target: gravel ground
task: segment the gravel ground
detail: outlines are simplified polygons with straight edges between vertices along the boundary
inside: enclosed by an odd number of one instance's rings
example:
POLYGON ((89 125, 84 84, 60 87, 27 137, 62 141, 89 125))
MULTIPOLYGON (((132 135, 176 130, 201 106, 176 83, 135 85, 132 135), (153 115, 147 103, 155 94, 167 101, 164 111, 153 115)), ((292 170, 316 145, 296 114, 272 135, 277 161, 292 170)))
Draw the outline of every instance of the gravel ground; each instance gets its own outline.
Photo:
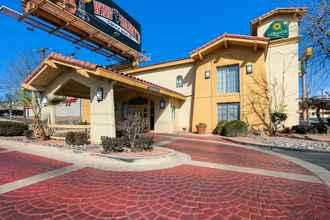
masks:
POLYGON ((330 142, 324 142, 307 140, 291 138, 281 137, 268 137, 254 136, 252 138, 259 142, 263 143, 266 145, 275 146, 292 149, 311 150, 315 151, 330 152, 330 142))

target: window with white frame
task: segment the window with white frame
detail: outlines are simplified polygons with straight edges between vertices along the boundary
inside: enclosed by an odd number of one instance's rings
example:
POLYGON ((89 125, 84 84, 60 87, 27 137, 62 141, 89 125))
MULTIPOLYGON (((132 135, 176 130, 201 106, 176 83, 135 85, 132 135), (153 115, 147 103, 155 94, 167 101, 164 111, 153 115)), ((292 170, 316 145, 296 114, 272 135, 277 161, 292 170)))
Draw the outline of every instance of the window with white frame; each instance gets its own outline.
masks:
POLYGON ((240 120, 240 103, 224 103, 222 104, 218 104, 218 109, 217 113, 218 117, 218 121, 225 121, 240 120))
POLYGON ((238 64, 236 65, 235 65, 220 67, 217 70, 217 90, 218 94, 231 93, 236 93, 240 91, 240 78, 239 80, 240 74, 240 69, 238 64))
POLYGON ((182 88, 183 86, 183 77, 184 76, 180 75, 178 77, 177 75, 176 82, 176 87, 178 88, 182 88))

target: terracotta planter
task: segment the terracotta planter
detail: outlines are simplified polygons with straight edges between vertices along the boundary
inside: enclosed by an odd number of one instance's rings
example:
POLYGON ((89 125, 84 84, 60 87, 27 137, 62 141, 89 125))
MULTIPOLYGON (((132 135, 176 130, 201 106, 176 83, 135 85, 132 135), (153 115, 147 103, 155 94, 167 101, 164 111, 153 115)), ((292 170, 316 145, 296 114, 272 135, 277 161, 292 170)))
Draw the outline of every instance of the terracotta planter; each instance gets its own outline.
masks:
POLYGON ((197 133, 200 134, 205 134, 206 132, 207 125, 205 124, 199 123, 201 124, 196 125, 197 133))

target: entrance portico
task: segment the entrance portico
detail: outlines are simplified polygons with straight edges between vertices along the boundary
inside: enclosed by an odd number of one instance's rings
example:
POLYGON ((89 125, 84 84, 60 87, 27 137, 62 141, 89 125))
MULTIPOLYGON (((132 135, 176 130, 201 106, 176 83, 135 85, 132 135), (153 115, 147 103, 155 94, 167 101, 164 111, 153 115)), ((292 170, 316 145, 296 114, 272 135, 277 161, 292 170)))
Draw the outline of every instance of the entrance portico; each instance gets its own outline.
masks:
MULTIPOLYGON (((158 132, 166 132, 170 133, 174 131, 176 122, 175 117, 173 119, 173 109, 180 107, 185 100, 185 96, 179 93, 145 81, 97 66, 97 65, 79 61, 69 57, 65 57, 58 54, 51 54, 47 59, 43 61, 35 71, 26 79, 22 85, 24 89, 38 91, 50 99, 55 96, 64 96, 81 98, 89 101, 90 110, 91 140, 92 143, 99 143, 102 136, 116 137, 116 124, 122 120, 126 119, 128 113, 139 112, 144 119, 147 130, 154 130, 158 132), (100 91, 102 96, 100 98, 100 91)), ((55 123, 53 119, 54 115, 53 106, 47 106, 51 123, 55 123)))

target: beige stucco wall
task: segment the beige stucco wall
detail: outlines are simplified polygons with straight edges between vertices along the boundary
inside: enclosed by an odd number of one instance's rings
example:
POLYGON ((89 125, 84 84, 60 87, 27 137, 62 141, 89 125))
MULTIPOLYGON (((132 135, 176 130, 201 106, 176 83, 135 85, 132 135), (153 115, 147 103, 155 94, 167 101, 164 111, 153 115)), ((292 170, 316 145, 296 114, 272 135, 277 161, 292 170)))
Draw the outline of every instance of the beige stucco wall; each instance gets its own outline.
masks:
MULTIPOLYGON (((179 131, 185 130, 187 131, 191 130, 191 122, 192 102, 192 98, 194 82, 195 68, 193 62, 192 64, 188 64, 159 69, 148 71, 142 74, 135 76, 137 77, 159 85, 178 92, 185 95, 187 99, 184 103, 176 104, 176 122, 170 122, 174 125, 174 130, 179 131), (184 80, 184 84, 182 88, 176 88, 176 78, 181 74, 184 80)), ((166 120, 168 124, 172 117, 171 109, 169 106, 169 114, 166 108, 164 115, 160 118, 165 121, 164 117, 170 117, 166 120)), ((164 130, 164 125, 159 125, 155 129, 164 130)))
POLYGON ((283 20, 289 24, 289 38, 272 41, 270 43, 268 51, 266 64, 267 68, 267 73, 271 102, 271 106, 273 111, 281 110, 282 105, 289 118, 286 122, 287 127, 299 124, 299 72, 299 26, 297 18, 293 15, 283 15, 274 17, 263 22, 258 28, 258 36, 262 36, 272 22, 276 20, 283 20))
MULTIPOLYGON (((114 82, 111 82, 107 80, 97 80, 93 78, 87 78, 72 72, 65 72, 58 77, 48 86, 44 92, 45 95, 49 96, 53 96, 64 84, 70 80, 73 80, 89 88, 90 90, 90 111, 91 115, 90 119, 91 123, 91 143, 100 143, 102 136, 115 137, 116 134, 115 129, 115 124, 114 101, 114 95, 113 86, 114 82), (97 88, 103 88, 104 92, 104 100, 98 103, 96 96, 96 92, 97 88)), ((45 111, 47 112, 54 111, 53 106, 49 106, 45 111)))
POLYGON ((102 136, 112 137, 116 137, 115 121, 114 98, 114 91, 113 86, 114 82, 103 81, 99 81, 90 88, 91 99, 90 97, 91 105, 90 111, 91 113, 91 143, 100 143, 102 136), (96 92, 97 88, 103 88, 104 92, 104 100, 100 102, 97 101, 96 92))
POLYGON ((223 48, 218 50, 207 56, 196 64, 195 96, 194 97, 193 120, 192 124, 194 132, 196 130, 195 125, 202 123, 207 123, 207 132, 212 132, 216 126, 218 121, 217 114, 217 105, 223 103, 240 103, 240 118, 251 126, 257 129, 265 128, 269 121, 268 103, 265 96, 266 82, 265 52, 261 49, 257 51, 250 47, 245 47, 229 46, 227 49, 223 48), (217 68, 219 67, 238 64, 240 67, 240 93, 217 94, 217 68), (245 65, 249 63, 253 64, 253 74, 247 75, 245 69, 245 65), (206 80, 204 75, 207 70, 211 71, 211 78, 206 80))
POLYGON ((286 126, 291 126, 299 124, 299 81, 298 48, 298 44, 294 43, 293 44, 289 44, 271 47, 269 49, 267 59, 267 71, 268 81, 270 89, 271 105, 273 111, 281 111, 282 106, 287 114, 288 114, 288 118, 286 122, 286 126))
POLYGON ((155 132, 166 133, 171 133, 174 131, 175 125, 175 121, 172 120, 171 103, 169 98, 167 97, 159 97, 155 99, 155 132), (163 99, 166 101, 166 107, 163 109, 160 108, 160 100, 163 99))

